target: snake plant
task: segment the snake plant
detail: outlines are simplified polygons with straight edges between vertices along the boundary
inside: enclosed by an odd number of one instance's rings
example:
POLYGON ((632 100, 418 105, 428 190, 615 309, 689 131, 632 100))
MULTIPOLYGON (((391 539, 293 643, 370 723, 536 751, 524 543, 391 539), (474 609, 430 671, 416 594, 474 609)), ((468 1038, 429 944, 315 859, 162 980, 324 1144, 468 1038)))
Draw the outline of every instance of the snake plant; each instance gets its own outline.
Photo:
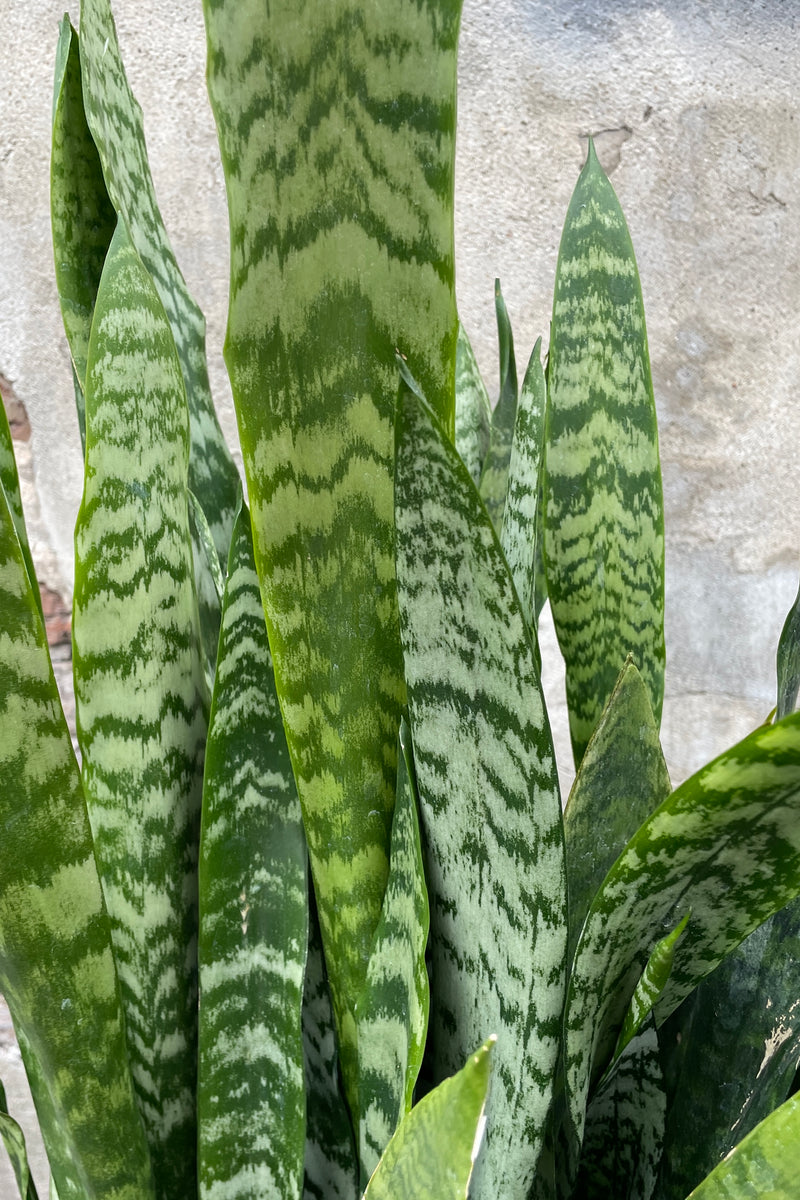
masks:
MULTIPOLYGON (((79 31, 63 18, 56 58, 51 186, 54 257, 86 464, 78 522, 72 632, 79 763, 54 684, 7 423, 0 428, 0 986, 10 1005, 59 1200, 683 1200, 789 1195, 800 1173, 798 957, 800 874, 800 736, 797 604, 787 619, 778 654, 778 713, 673 791, 658 738, 664 679, 664 527, 655 411, 639 278, 625 219, 591 145, 565 220, 546 364, 538 341, 519 386, 511 324, 497 285, 501 397, 493 410, 455 306, 453 219, 456 54, 461 0, 205 0, 209 93, 217 124, 230 213, 231 277, 226 352, 242 444, 247 500, 216 420, 205 367, 204 324, 174 258, 153 191, 139 108, 126 81, 108 0, 82 0, 79 31), (537 620, 548 596, 565 662, 576 781, 563 809, 540 673, 537 620)), ((22 1136, 0 1086, 0 1129, 23 1200, 36 1197, 22 1136)))

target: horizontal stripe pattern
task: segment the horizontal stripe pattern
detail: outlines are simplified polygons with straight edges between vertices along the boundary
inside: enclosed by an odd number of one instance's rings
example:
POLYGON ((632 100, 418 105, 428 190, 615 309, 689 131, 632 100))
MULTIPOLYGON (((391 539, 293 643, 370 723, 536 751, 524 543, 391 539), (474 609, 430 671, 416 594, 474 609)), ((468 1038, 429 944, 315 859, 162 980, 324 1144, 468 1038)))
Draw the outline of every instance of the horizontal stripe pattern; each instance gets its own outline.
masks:
POLYGON ((485 1149, 477 1165, 472 1195, 526 1200, 539 1155, 551 1100, 562 1013, 566 940, 565 882, 560 804, 553 751, 529 634, 496 536, 466 470, 423 401, 404 388, 399 402, 396 491, 400 609, 431 912, 431 1025, 429 1044, 434 1081, 449 1075, 467 1055, 466 1047, 491 1033, 498 1034, 485 1149))
POLYGON ((306 849, 300 809, 275 692, 271 660, 253 552, 248 510, 242 505, 234 526, 223 609, 218 664, 206 750, 199 874, 200 918, 199 953, 200 1008, 198 1097, 200 1198, 206 1200, 301 1200, 305 1141, 305 1108, 301 1008, 308 936, 306 849))
POLYGON ((393 411, 396 388, 395 349, 407 356, 451 429, 456 340, 452 206, 458 0, 402 0, 392 5, 365 6, 353 0, 277 0, 267 8, 257 0, 207 0, 208 76, 226 178, 231 232, 231 298, 226 346, 251 501, 255 548, 282 711, 303 811, 350 1104, 357 1109, 357 1071, 353 1009, 363 985, 384 892, 396 772, 396 736, 405 697, 398 629, 393 548, 393 411))
POLYGON ((566 664, 567 695, 575 760, 578 765, 628 653, 644 678, 657 725, 662 714, 664 662, 664 554, 663 507, 655 411, 640 284, 630 238, 619 203, 590 143, 588 158, 570 203, 559 250, 549 354, 545 469, 545 561, 549 595, 556 631, 566 664))
POLYGON ((151 1146, 160 1200, 183 1197, 194 1179, 196 1144, 195 1102, 197 1038, 197 855, 207 703, 201 656, 188 515, 187 478, 189 446, 188 415, 181 372, 169 324, 152 283, 120 221, 111 244, 98 293, 89 348, 86 396, 86 477, 75 534, 76 560, 73 630, 76 713, 85 789, 107 903, 126 1017, 129 1053, 138 1097, 151 1146))
POLYGON ((36 1106, 52 1173, 62 1200, 155 1200, 149 1155, 131 1081, 109 923, 95 861, 80 775, 51 667, 43 625, 4 491, 0 486, 0 766, 4 783, 0 791, 0 989, 8 1002, 36 1106))

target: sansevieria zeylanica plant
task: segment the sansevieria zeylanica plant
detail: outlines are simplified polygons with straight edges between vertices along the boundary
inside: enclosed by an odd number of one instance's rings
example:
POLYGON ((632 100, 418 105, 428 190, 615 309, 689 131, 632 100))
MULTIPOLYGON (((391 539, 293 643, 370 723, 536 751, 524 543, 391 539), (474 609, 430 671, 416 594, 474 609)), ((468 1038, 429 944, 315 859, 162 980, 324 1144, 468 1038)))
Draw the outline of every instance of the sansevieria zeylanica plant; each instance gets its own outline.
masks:
MULTIPOLYGON (((493 411, 454 303, 453 161, 458 0, 205 0, 210 85, 231 211, 231 294, 226 350, 244 455, 247 501, 216 421, 205 368, 204 323, 182 280, 153 195, 139 112, 124 75, 108 0, 82 0, 79 35, 64 18, 58 46, 53 111, 52 214, 56 268, 85 455, 85 486, 76 528, 73 639, 79 766, 53 681, 7 423, 0 430, 0 980, 13 1016, 59 1200, 569 1200, 714 1200, 791 1195, 800 1174, 800 1101, 792 1095, 800 1050, 800 752, 798 604, 788 616, 778 653, 778 708, 760 728, 673 791, 658 740, 664 668, 663 511, 653 396, 638 271, 621 209, 591 147, 565 221, 546 366, 537 342, 519 387, 511 327, 497 286, 501 397, 493 411), (563 811, 542 685, 536 622, 548 596, 564 658, 577 779, 563 811)), ((0 1128, 24 1200, 35 1197, 23 1140, 0 1091, 0 1128)))

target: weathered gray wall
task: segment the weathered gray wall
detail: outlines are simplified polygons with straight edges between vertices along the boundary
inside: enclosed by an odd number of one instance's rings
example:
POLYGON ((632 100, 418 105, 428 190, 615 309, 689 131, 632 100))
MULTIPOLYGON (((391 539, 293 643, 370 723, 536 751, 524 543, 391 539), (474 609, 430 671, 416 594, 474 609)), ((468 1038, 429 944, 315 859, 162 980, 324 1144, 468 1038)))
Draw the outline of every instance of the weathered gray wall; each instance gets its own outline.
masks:
MULTIPOLYGON (((616 0, 465 0, 461 52, 456 222, 459 308, 495 392, 493 280, 499 274, 515 329, 518 358, 525 360, 538 334, 547 335, 560 226, 580 166, 584 135, 592 133, 628 216, 642 277, 660 422, 666 504, 668 587, 668 690, 663 729, 667 757, 676 782, 764 717, 773 704, 775 644, 796 586, 800 552, 800 393, 800 24, 795 3, 616 0)), ((62 0, 1 0, 2 88, 0 92, 0 369, 27 410, 33 435, 23 448, 39 502, 35 549, 50 587, 69 591, 72 527, 80 495, 80 458, 66 354, 52 279, 47 190, 52 61, 62 0)), ((212 380, 231 441, 236 430, 221 358, 227 286, 227 234, 223 183, 203 81, 204 39, 200 0, 160 6, 147 0, 114 0, 123 54, 143 109, 158 193, 179 261, 208 318, 212 380)), ((559 677, 548 632, 544 652, 564 775, 568 776, 559 677)), ((0 1077, 5 1071, 0 1024, 0 1077)), ((0 1174, 0 1195, 12 1194, 0 1174)))

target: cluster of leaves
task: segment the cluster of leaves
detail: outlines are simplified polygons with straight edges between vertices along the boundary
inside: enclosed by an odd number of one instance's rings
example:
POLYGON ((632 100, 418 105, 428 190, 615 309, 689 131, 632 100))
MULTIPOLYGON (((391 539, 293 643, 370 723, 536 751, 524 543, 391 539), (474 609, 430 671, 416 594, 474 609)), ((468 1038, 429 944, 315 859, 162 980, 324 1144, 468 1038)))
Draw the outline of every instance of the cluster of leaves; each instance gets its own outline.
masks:
MULTIPOLYGON (((76 529, 73 640, 79 767, 53 681, 7 425, 0 430, 0 829, 0 987, 9 1001, 60 1200, 218 1200, 222 1197, 472 1200, 665 1199, 788 1195, 800 1171, 800 1102, 792 1093, 800 1050, 795 943, 800 924, 799 600, 781 637, 776 717, 672 791, 658 737, 664 670, 663 513, 655 415, 639 280, 625 220, 591 147, 566 218, 558 265, 547 371, 538 342, 519 388, 511 329, 498 287, 501 393, 494 412, 454 306, 452 184, 458 0, 394 0, 390 3, 206 0, 209 88, 219 132, 231 217, 231 301, 227 343, 251 512, 215 418, 205 366, 203 321, 183 282, 155 204, 139 112, 124 75, 108 0, 82 0, 80 35, 62 22, 53 110, 52 208, 56 268, 85 455, 85 487, 76 529), (541 681, 536 622, 548 598, 564 656, 576 780, 563 814, 541 681)), ((0 1127, 24 1200, 35 1197, 22 1139, 0 1093, 0 1127)))

